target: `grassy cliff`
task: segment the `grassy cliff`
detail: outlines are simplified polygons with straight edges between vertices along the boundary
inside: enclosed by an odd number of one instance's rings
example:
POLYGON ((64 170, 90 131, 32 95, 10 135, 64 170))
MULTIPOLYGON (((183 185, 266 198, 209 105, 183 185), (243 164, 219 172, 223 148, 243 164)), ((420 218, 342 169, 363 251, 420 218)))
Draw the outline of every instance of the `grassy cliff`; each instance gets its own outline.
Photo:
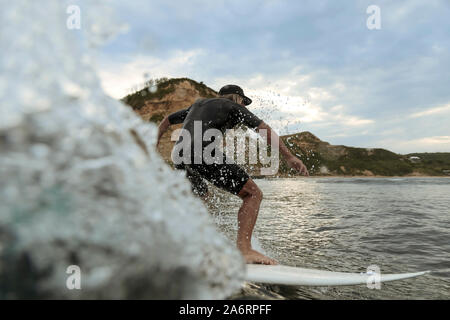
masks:
POLYGON ((170 79, 166 78, 162 78, 154 80, 150 80, 147 86, 140 90, 128 95, 120 100, 133 108, 138 110, 145 106, 147 101, 160 100, 175 92, 182 82, 187 82, 192 85, 194 89, 198 92, 201 97, 210 98, 217 96, 217 92, 207 86, 201 82, 200 83, 188 78, 174 78, 170 79))

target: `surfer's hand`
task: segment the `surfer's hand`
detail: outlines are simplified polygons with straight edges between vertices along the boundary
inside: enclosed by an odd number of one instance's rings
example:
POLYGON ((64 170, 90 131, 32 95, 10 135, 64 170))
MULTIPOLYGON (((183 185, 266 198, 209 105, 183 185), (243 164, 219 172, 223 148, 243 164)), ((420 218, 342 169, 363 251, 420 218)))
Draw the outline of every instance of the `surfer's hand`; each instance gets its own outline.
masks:
POLYGON ((294 169, 300 172, 300 174, 307 176, 309 176, 309 173, 306 167, 301 160, 297 158, 294 156, 291 157, 287 159, 287 163, 289 167, 294 169))

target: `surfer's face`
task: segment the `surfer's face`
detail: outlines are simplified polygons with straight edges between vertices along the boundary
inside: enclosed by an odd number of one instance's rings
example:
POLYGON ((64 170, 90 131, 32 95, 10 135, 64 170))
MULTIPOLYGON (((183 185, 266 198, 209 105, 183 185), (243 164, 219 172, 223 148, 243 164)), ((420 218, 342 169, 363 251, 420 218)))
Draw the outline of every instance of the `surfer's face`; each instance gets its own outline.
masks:
POLYGON ((244 103, 244 99, 240 96, 239 95, 238 104, 240 104, 242 106, 246 107, 246 105, 244 103))

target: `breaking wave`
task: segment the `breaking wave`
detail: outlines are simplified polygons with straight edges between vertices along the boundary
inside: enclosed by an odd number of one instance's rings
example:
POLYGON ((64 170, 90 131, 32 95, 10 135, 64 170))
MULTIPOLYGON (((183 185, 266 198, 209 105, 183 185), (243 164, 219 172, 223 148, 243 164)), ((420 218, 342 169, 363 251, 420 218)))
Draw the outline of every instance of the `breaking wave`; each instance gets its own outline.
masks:
MULTIPOLYGON (((66 26, 68 2, 58 0, 38 1, 19 0, 14 2, 1 1, 1 60, 0 97, 2 114, 0 120, 0 298, 113 298, 214 299, 226 297, 240 289, 245 269, 244 261, 232 243, 218 232, 204 205, 191 194, 189 184, 182 175, 171 170, 155 151, 156 127, 149 123, 145 123, 129 108, 104 94, 93 66, 95 52, 92 48, 121 30, 99 3, 90 4, 81 31, 69 30, 66 26), (81 271, 81 290, 69 290, 66 286, 69 265, 78 265, 81 271)), ((107 1, 108 11, 119 1, 107 1)), ((87 1, 76 1, 77 5, 88 7, 87 1)))

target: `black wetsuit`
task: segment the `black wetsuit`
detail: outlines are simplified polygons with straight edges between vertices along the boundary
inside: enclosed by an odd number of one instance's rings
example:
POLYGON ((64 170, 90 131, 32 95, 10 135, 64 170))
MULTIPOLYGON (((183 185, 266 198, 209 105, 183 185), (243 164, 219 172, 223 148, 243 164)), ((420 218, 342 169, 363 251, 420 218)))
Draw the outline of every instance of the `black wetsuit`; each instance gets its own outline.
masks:
MULTIPOLYGON (((204 142, 202 138, 204 132, 208 129, 217 129, 224 133, 226 129, 230 129, 239 124, 243 124, 250 128, 254 129, 258 127, 262 121, 245 107, 223 98, 200 99, 188 108, 169 115, 168 119, 170 124, 176 124, 183 123, 183 129, 188 130, 191 137, 192 162, 176 164, 176 169, 184 169, 187 173, 187 178, 191 181, 193 192, 201 196, 207 194, 207 187, 203 179, 208 180, 216 186, 237 195, 250 177, 238 164, 227 164, 226 159, 224 154, 221 155, 223 160, 219 163, 206 164, 203 160, 201 163, 195 163, 194 158, 194 121, 201 121, 201 127, 202 129, 201 136, 196 138, 202 139, 202 148, 212 142, 204 142)), ((182 142, 181 136, 177 143, 178 144, 182 142)))

